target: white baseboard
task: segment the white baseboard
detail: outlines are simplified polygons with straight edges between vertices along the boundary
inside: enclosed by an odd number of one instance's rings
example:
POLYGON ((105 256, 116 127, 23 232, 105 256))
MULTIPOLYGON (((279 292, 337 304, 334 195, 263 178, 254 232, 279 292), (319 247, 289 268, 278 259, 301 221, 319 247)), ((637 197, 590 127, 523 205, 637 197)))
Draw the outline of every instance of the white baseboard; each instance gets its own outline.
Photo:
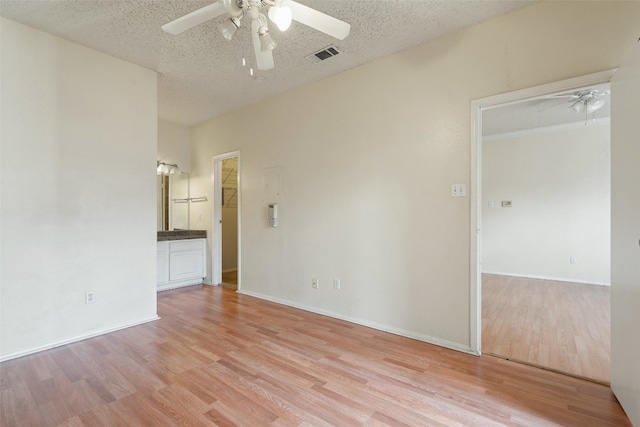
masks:
POLYGON ((107 328, 90 331, 88 333, 43 345, 34 347, 27 349, 2 355, 0 355, 0 362, 2 362, 32 354, 42 351, 69 344, 113 332, 135 326, 153 321, 159 320, 160 316, 154 316, 130 322, 107 328))
POLYGON ((163 291, 180 288, 190 286, 204 284, 204 279, 200 278, 198 279, 191 279, 173 282, 160 285, 157 286, 157 292, 163 291))
POLYGON ((334 318, 378 330, 413 339, 446 348, 477 356, 480 354, 469 347, 457 343, 426 335, 414 333, 414 332, 389 326, 363 320, 340 315, 340 314, 303 305, 287 300, 276 298, 258 293, 237 289, 238 293, 250 296, 310 312, 334 318))
POLYGON ((602 282, 598 282, 579 280, 568 278, 563 278, 543 276, 529 275, 509 273, 499 272, 495 272, 483 271, 482 274, 488 274, 504 276, 516 277, 533 279, 544 280, 556 281, 574 283, 591 285, 604 286, 610 286, 610 283, 602 282))

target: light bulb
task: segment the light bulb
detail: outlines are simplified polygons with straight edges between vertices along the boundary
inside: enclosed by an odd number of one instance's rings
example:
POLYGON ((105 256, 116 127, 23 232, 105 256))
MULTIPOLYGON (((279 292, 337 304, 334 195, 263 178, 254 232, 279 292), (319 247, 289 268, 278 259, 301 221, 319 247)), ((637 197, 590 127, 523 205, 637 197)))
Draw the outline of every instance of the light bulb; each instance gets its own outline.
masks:
POLYGON ((242 66, 245 67, 246 65, 246 60, 244 56, 242 59, 242 66))
POLYGON ((286 31, 291 24, 292 20, 292 12, 290 8, 286 6, 271 6, 268 12, 268 15, 271 21, 276 24, 278 28, 282 31, 286 31))
POLYGON ((260 29, 260 33, 259 37, 262 51, 272 50, 277 46, 276 42, 272 40, 266 27, 264 27, 260 29))
POLYGON ((241 25, 239 20, 235 18, 231 18, 225 21, 219 25, 219 29, 223 36, 227 40, 231 40, 235 34, 237 30, 241 25))
POLYGON ((599 109, 603 106, 604 106, 605 102, 603 99, 598 99, 593 102, 588 104, 588 112, 593 112, 599 109))
POLYGON ((250 67, 250 76, 253 76, 254 74, 254 72, 253 67, 250 67))
POLYGON ((572 109, 577 112, 579 112, 583 111, 584 107, 584 104, 582 100, 577 100, 577 101, 573 103, 570 107, 572 109))

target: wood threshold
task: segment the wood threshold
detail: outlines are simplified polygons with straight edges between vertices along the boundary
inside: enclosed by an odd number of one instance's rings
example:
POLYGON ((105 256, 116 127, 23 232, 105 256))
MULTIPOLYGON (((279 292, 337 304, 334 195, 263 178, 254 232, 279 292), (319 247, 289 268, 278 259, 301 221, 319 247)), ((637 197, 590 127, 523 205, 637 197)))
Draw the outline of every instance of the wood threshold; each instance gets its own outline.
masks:
POLYGON ((569 372, 563 371, 542 365, 539 365, 525 360, 521 360, 489 352, 483 352, 483 355, 494 357, 510 361, 527 365, 533 367, 568 376, 579 379, 591 382, 605 386, 610 387, 610 382, 600 380, 575 374, 569 372))

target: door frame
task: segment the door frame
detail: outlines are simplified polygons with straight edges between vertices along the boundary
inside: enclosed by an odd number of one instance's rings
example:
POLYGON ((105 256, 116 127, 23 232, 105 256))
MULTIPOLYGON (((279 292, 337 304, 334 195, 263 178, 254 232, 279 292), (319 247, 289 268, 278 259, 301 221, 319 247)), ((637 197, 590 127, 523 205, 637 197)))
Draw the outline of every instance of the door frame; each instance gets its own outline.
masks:
POLYGON ((240 150, 212 156, 212 173, 211 177, 212 181, 212 237, 211 261, 212 269, 212 285, 217 286, 222 284, 222 181, 222 161, 231 158, 237 158, 238 167, 237 172, 237 184, 238 188, 237 197, 237 262, 237 289, 240 290, 241 286, 241 213, 242 208, 241 161, 241 154, 240 150))
POLYGON ((482 351, 481 341, 481 315, 481 281, 482 213, 482 196, 481 192, 482 184, 482 111, 539 98, 560 92, 583 89, 591 86, 610 82, 616 68, 596 73, 496 95, 471 101, 470 129, 471 136, 470 183, 470 233, 471 239, 470 246, 471 250, 470 259, 470 350, 477 355, 481 355, 482 351))

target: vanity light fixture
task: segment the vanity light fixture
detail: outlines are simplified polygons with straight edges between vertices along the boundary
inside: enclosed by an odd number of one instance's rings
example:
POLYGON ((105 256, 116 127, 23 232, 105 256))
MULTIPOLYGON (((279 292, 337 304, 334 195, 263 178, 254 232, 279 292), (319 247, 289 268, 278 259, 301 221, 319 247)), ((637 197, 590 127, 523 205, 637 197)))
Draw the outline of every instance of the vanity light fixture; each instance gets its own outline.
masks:
POLYGON ((180 171, 178 166, 176 165, 178 164, 169 164, 164 162, 158 161, 157 162, 157 175, 172 175, 177 173, 180 171))

